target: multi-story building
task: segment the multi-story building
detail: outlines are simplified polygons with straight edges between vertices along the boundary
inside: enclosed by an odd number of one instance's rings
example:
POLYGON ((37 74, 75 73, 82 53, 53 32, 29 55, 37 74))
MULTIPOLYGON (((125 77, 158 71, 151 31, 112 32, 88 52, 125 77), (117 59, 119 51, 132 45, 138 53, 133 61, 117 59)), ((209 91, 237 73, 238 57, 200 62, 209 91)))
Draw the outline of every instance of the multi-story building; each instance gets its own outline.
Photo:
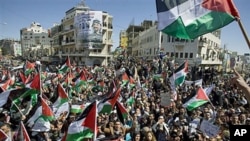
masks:
POLYGON ((123 29, 120 33, 120 35, 119 40, 120 38, 119 46, 125 49, 127 48, 128 44, 128 39, 127 32, 124 30, 123 29))
POLYGON ((220 34, 220 30, 219 30, 212 32, 199 37, 197 39, 191 40, 186 40, 172 37, 165 34, 164 34, 163 38, 162 47, 168 56, 173 57, 174 57, 177 63, 180 63, 187 59, 190 65, 197 66, 195 65, 208 66, 212 66, 217 67, 221 66, 222 62, 221 58, 220 57, 221 43, 220 34))
POLYGON ((61 21, 61 23, 51 28, 51 35, 52 39, 51 46, 52 44, 54 54, 61 59, 69 56, 72 62, 73 62, 77 65, 108 65, 109 60, 112 58, 111 49, 113 45, 112 36, 113 30, 112 23, 113 17, 104 11, 96 11, 91 9, 85 5, 84 1, 81 1, 79 4, 72 8, 67 11, 65 17, 61 21))
POLYGON ((128 45, 132 47, 132 55, 140 58, 142 57, 148 60, 152 60, 156 57, 158 57, 160 53, 166 54, 170 59, 174 59, 176 63, 181 63, 185 60, 188 60, 190 66, 209 66, 218 67, 222 65, 221 50, 220 45, 221 47, 221 42, 220 35, 221 31, 217 30, 211 33, 206 34, 196 39, 192 40, 186 40, 172 37, 158 31, 156 27, 157 27, 157 23, 152 21, 153 25, 138 33, 138 36, 134 37, 130 45, 128 45))
POLYGON ((43 56, 50 56, 51 54, 51 47, 50 42, 51 40, 49 36, 48 30, 44 29, 41 25, 41 24, 36 22, 32 22, 30 26, 31 27, 23 28, 20 31, 20 39, 22 51, 22 55, 24 58, 31 59, 38 59, 42 57, 43 56))
POLYGON ((16 41, 16 42, 13 43, 11 47, 11 49, 13 52, 12 51, 13 56, 18 57, 16 56, 21 56, 22 54, 21 44, 20 43, 16 41))
POLYGON ((0 40, 0 46, 2 53, 1 51, 1 55, 8 56, 12 56, 16 57, 17 56, 21 56, 21 45, 19 41, 12 39, 4 39, 0 40))

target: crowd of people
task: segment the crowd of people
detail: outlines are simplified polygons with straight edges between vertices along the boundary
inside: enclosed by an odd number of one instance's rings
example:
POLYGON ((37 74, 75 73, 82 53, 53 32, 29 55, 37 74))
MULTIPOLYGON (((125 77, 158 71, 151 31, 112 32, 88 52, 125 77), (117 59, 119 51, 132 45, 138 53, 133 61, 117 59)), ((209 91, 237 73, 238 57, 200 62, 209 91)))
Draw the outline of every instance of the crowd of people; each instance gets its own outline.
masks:
MULTIPOLYGON (((156 141, 230 141, 229 125, 250 125, 250 112, 249 108, 250 96, 250 92, 249 81, 235 70, 231 70, 235 73, 232 77, 225 77, 215 72, 211 78, 205 72, 201 73, 190 71, 186 74, 185 80, 188 81, 202 80, 202 84, 197 84, 193 83, 189 84, 185 83, 172 89, 169 77, 175 70, 170 64, 168 60, 164 61, 157 57, 153 62, 147 62, 144 60, 118 59, 108 66, 100 66, 88 67, 90 66, 75 67, 71 66, 70 71, 63 73, 42 72, 46 78, 41 78, 42 86, 39 92, 47 101, 48 105, 53 105, 58 97, 57 87, 60 82, 68 95, 71 109, 74 104, 82 105, 86 108, 88 104, 96 100, 100 101, 110 96, 110 92, 121 88, 120 94, 117 100, 125 107, 127 114, 126 118, 122 119, 117 112, 118 107, 114 106, 110 113, 98 113, 96 121, 97 125, 96 138, 95 140, 156 141), (207 102, 189 111, 183 105, 191 99, 195 97, 199 88, 212 88, 211 91, 205 91, 209 99, 207 102), (83 70, 88 81, 88 87, 81 86, 80 90, 73 89, 73 85, 76 81, 77 77, 83 70), (161 93, 166 93, 170 95, 170 102, 166 105, 162 105, 161 93), (129 82, 125 84, 123 74, 125 74, 132 80, 134 85, 130 85, 129 82), (213 127, 213 131, 204 130, 207 127, 213 127), (102 81, 102 88, 98 87, 102 81), (161 77, 155 77, 156 75, 161 77)), ((12 111, 13 99, 9 98, 7 103, 1 104, 0 129, 8 136, 4 141, 20 140, 24 139, 24 135, 18 135, 21 127, 21 120, 31 140, 42 141, 52 141, 67 140, 67 136, 71 123, 78 119, 82 112, 77 113, 72 111, 62 113, 50 122, 50 127, 45 131, 34 131, 32 125, 30 126, 28 122, 37 107, 31 104, 31 98, 23 98, 21 103, 16 110, 12 111)), ((15 76, 14 82, 10 85, 23 82, 20 73, 26 70, 12 70, 4 71, 3 67, 1 87, 3 91, 0 95, 7 91, 10 91, 13 87, 6 89, 2 88, 8 78, 15 76), (7 77, 6 72, 11 73, 7 77)), ((33 78, 39 71, 35 70, 29 74, 33 78)), ((93 140, 93 136, 86 137, 82 140, 93 140)), ((74 139, 79 141, 79 138, 74 139)))

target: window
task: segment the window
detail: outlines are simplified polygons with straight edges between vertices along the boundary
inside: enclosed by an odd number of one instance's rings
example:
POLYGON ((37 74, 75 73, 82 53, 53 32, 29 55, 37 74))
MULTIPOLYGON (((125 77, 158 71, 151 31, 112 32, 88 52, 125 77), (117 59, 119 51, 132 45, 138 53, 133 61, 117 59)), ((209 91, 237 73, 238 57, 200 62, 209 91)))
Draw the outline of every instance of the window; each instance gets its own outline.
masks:
POLYGON ((183 53, 180 53, 180 58, 183 58, 183 53))
POLYGON ((190 53, 190 54, 189 58, 193 58, 193 53, 190 53))
POLYGON ((188 53, 185 53, 185 58, 188 58, 188 53))
POLYGON ((174 53, 172 51, 171 53, 171 57, 174 57, 174 53))
POLYGON ((179 53, 177 53, 179 52, 175 53, 175 57, 178 58, 179 56, 178 57, 179 53))

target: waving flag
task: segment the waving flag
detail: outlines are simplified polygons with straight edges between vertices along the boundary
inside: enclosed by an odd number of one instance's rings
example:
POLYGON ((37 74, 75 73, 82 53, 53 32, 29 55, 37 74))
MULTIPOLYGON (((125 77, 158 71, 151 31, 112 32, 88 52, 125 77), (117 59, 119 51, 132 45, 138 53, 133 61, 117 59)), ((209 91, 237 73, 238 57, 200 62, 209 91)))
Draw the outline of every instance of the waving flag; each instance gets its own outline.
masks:
POLYGON ((19 70, 19 75, 23 83, 23 84, 27 84, 30 80, 30 76, 29 74, 27 78, 23 73, 24 72, 20 72, 19 70))
POLYGON ((33 106, 37 103, 38 99, 37 100, 38 91, 34 89, 27 89, 23 94, 17 97, 12 99, 13 104, 12 105, 11 110, 17 111, 15 110, 17 110, 17 106, 18 108, 24 100, 23 99, 29 98, 30 100, 30 104, 33 106))
POLYGON ((24 65, 24 73, 26 76, 30 74, 31 72, 35 70, 35 63, 36 62, 32 63, 29 61, 27 59, 24 65))
POLYGON ((71 65, 69 56, 68 55, 63 65, 60 67, 59 72, 60 73, 65 73, 70 69, 71 65))
POLYGON ((69 99, 67 94, 61 84, 60 83, 57 85, 57 89, 58 97, 54 104, 53 103, 53 107, 56 107, 57 108, 63 104, 63 103, 68 102, 68 98, 69 99))
POLYGON ((74 114, 82 113, 84 109, 85 105, 84 107, 84 104, 78 105, 75 104, 71 106, 70 112, 74 114))
POLYGON ((110 114, 112 110, 115 105, 117 100, 120 95, 121 90, 121 86, 119 89, 117 89, 115 93, 110 97, 106 99, 105 99, 98 104, 98 112, 99 114, 103 113, 103 114, 107 113, 110 114))
POLYGON ((15 93, 16 94, 15 92, 19 90, 17 89, 11 89, 13 90, 8 90, 1 93, 0 94, 0 107, 1 107, 6 104, 11 93, 15 93))
POLYGON ((2 91, 0 92, 3 92, 7 90, 8 89, 9 89, 11 81, 11 79, 8 79, 7 81, 1 84, 0 83, 0 87, 2 91))
POLYGON ((40 75, 38 72, 34 77, 31 83, 27 84, 26 87, 40 91, 41 85, 40 87, 41 82, 40 79, 40 75))
POLYGON ((193 39, 204 34, 208 33, 223 27, 234 21, 236 17, 240 18, 238 11, 231 0, 177 0, 179 1, 171 0, 156 0, 156 4, 158 19, 158 30, 162 31, 162 32, 172 36, 184 39, 193 39))
POLYGON ((50 121, 54 120, 54 114, 52 110, 47 103, 42 97, 40 97, 41 99, 41 106, 38 107, 35 112, 27 122, 29 127, 32 127, 32 129, 30 130, 39 132, 44 131, 49 131, 50 129, 50 121))
POLYGON ((86 108, 77 120, 73 121, 69 126, 66 139, 68 141, 81 141, 86 138, 93 138, 94 141, 96 139, 97 125, 96 117, 97 115, 97 102, 95 101, 92 103, 87 107, 86 108))
POLYGON ((116 103, 116 108, 118 117, 121 122, 125 125, 125 121, 129 114, 124 106, 118 101, 116 103))
POLYGON ((85 88, 88 86, 87 79, 85 73, 86 72, 82 70, 80 74, 76 77, 73 79, 71 80, 75 83, 74 84, 73 88, 77 90, 75 91, 79 91, 82 86, 85 88))
POLYGON ((61 117, 60 116, 61 114, 66 112, 69 113, 70 109, 69 100, 68 96, 61 84, 59 83, 57 86, 57 90, 58 96, 57 100, 53 103, 53 111, 55 114, 55 118, 61 117))
POLYGON ((174 86, 182 85, 185 81, 186 75, 188 72, 188 62, 186 61, 178 67, 170 76, 171 87, 172 89, 176 87, 174 86))
POLYGON ((186 109, 190 111, 192 110, 210 101, 209 100, 209 99, 207 95, 202 87, 201 86, 198 90, 196 95, 185 103, 184 102, 183 107, 188 108, 186 109))
POLYGON ((122 75, 122 82, 121 86, 123 87, 123 86, 127 85, 127 84, 129 81, 130 80, 129 77, 125 71, 122 75))
POLYGON ((52 121, 54 118, 54 114, 52 110, 49 106, 45 100, 45 98, 44 100, 41 96, 42 113, 42 115, 45 120, 52 121))

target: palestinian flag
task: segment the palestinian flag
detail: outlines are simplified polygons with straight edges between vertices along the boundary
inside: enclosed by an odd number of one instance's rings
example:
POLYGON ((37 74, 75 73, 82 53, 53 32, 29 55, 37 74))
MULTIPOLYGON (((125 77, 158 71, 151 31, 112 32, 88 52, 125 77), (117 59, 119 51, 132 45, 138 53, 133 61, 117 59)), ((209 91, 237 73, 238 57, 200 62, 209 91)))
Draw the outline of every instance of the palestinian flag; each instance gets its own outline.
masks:
POLYGON ((117 114, 119 119, 123 124, 124 126, 125 124, 125 120, 127 119, 128 115, 128 113, 125 107, 118 101, 117 100, 115 107, 116 105, 117 114))
POLYGON ((0 107, 1 107, 6 104, 8 100, 10 95, 12 94, 10 93, 14 93, 11 95, 15 95, 17 91, 20 91, 17 89, 11 89, 13 90, 8 90, 1 93, 0 94, 0 107))
POLYGON ((34 89, 30 89, 26 90, 23 94, 18 97, 14 99, 12 99, 13 104, 12 105, 11 110, 17 111, 17 107, 15 106, 21 106, 19 105, 23 102, 21 101, 25 101, 23 99, 29 98, 31 102, 32 107, 33 106, 37 103, 38 99, 37 100, 38 92, 38 91, 34 89))
POLYGON ((40 74, 38 72, 34 77, 31 83, 27 84, 26 87, 37 90, 38 91, 40 91, 40 86, 41 88, 40 84, 41 84, 40 78, 40 74))
POLYGON ((121 86, 123 87, 123 86, 127 85, 127 84, 129 81, 130 80, 126 72, 125 71, 122 75, 122 82, 121 86))
POLYGON ((63 103, 68 102, 68 98, 69 99, 67 94, 61 84, 60 83, 57 85, 57 89, 58 97, 54 104, 53 103, 53 107, 57 107, 56 108, 60 107, 63 103))
POLYGON ((92 103, 83 111, 83 112, 79 117, 78 119, 72 122, 69 126, 66 139, 68 141, 82 141, 83 139, 90 138, 94 140, 96 139, 97 127, 97 123, 96 119, 97 115, 97 103, 96 101, 92 103))
POLYGON ((188 111, 191 111, 196 108, 210 101, 209 100, 209 99, 207 95, 201 86, 198 90, 196 95, 185 103, 184 102, 183 107, 187 108, 188 111))
POLYGON ((74 74, 70 72, 68 72, 64 81, 62 85, 64 86, 68 86, 71 85, 72 81, 73 77, 74 79, 74 74))
POLYGON ((35 63, 36 62, 32 63, 29 61, 27 59, 24 65, 24 73, 26 76, 30 74, 31 72, 35 70, 35 63))
POLYGON ((73 88, 77 90, 79 90, 82 85, 85 89, 86 88, 88 84, 87 81, 87 79, 85 75, 85 72, 83 71, 81 71, 80 75, 79 75, 72 80, 74 83, 74 87, 73 88))
POLYGON ((67 112, 67 114, 68 114, 70 110, 70 106, 68 101, 69 99, 67 94, 64 89, 61 85, 60 82, 57 87, 58 98, 57 99, 53 104, 53 111, 55 114, 55 118, 61 117, 60 116, 61 114, 67 112))
POLYGON ((130 106, 132 106, 135 102, 135 92, 132 92, 132 95, 127 99, 126 103, 130 106))
POLYGON ((52 110, 49 106, 45 100, 45 98, 44 100, 41 96, 41 101, 42 111, 42 115, 45 120, 52 121, 54 118, 54 114, 52 110))
POLYGON ((103 100, 104 101, 99 102, 98 107, 98 113, 101 114, 101 113, 106 114, 104 113, 110 114, 113 109, 113 108, 115 105, 117 100, 120 95, 121 90, 121 86, 120 88, 116 90, 116 91, 112 96, 108 98, 103 100))
POLYGON ((75 104, 71 106, 70 112, 75 114, 82 113, 84 109, 85 105, 84 107, 84 104, 79 105, 75 105, 75 104))
POLYGON ((188 64, 187 60, 175 70, 174 73, 173 72, 170 76, 171 88, 175 88, 175 86, 182 85, 185 81, 186 74, 188 73, 188 64))
POLYGON ((46 102, 42 97, 40 97, 41 99, 41 106, 37 107, 35 112, 34 113, 27 122, 28 126, 32 128, 30 129, 33 131, 40 132, 45 131, 49 131, 50 129, 50 121, 54 120, 54 114, 52 110, 46 102))
POLYGON ((0 141, 5 141, 8 137, 6 133, 4 131, 0 129, 0 141))
POLYGON ((236 17, 240 17, 238 12, 232 1, 233 0, 182 0, 178 1, 170 0, 156 0, 156 6, 158 18, 158 30, 169 35, 180 38, 185 39, 194 39, 202 35, 213 31, 221 28, 225 26, 234 21, 236 17))
POLYGON ((10 88, 11 79, 8 79, 8 80, 1 84, 0 83, 1 92, 3 92, 10 88))
POLYGON ((70 69, 71 65, 69 56, 68 55, 63 65, 60 67, 59 72, 60 73, 65 73, 70 69))
POLYGON ((27 84, 30 80, 30 76, 29 74, 27 78, 23 73, 24 72, 19 72, 19 75, 21 79, 23 84, 27 84))

